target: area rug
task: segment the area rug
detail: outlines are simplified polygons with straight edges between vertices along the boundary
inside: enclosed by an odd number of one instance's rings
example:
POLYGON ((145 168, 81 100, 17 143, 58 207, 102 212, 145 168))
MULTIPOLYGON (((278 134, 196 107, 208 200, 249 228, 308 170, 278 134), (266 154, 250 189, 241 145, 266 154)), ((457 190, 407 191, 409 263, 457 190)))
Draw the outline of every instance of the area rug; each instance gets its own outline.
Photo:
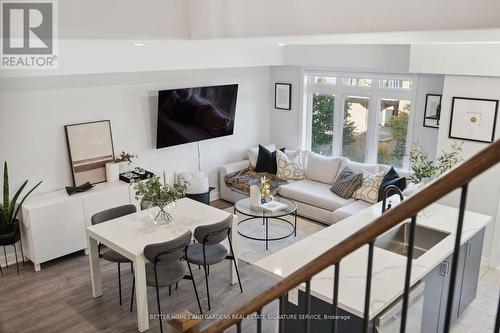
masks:
MULTIPOLYGON (((247 263, 252 264, 263 258, 307 237, 325 228, 326 226, 308 219, 297 217, 297 236, 292 235, 282 240, 269 241, 269 247, 266 251, 265 241, 252 240, 239 235, 239 258, 247 263)), ((264 226, 261 219, 253 219, 238 225, 238 231, 250 236, 265 238, 265 224, 264 226)), ((285 222, 273 219, 271 219, 269 225, 269 238, 276 238, 288 234, 293 230, 291 226, 285 222)), ((294 215, 284 217, 293 224, 294 222, 294 215)), ((227 211, 233 213, 233 207, 224 209, 227 211)), ((239 220, 247 217, 238 213, 239 220)))

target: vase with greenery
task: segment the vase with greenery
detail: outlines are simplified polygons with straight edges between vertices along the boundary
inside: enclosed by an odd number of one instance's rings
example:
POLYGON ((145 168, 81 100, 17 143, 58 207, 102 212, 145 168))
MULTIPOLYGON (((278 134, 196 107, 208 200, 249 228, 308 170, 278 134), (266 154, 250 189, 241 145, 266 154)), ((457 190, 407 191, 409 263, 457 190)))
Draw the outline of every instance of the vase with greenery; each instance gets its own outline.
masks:
POLYGON ((431 161, 422 146, 417 143, 413 143, 413 148, 409 155, 413 175, 408 178, 416 184, 426 183, 435 178, 443 174, 463 160, 462 155, 462 144, 455 141, 451 145, 449 151, 442 151, 435 161, 431 161))
POLYGON ((20 233, 18 216, 23 203, 26 199, 41 183, 41 181, 28 191, 22 198, 21 195, 28 182, 28 179, 22 184, 11 199, 10 195, 9 178, 7 162, 4 163, 3 178, 3 199, 0 203, 0 245, 12 245, 20 240, 20 233))
POLYGON ((119 157, 115 158, 115 163, 118 164, 120 172, 121 173, 129 171, 132 169, 133 160, 139 156, 133 154, 122 151, 119 157))
POLYGON ((166 224, 174 219, 175 202, 179 199, 185 196, 186 184, 181 185, 177 184, 172 185, 162 184, 158 176, 153 176, 144 181, 138 181, 134 184, 135 196, 137 200, 141 200, 143 203, 148 201, 151 215, 155 223, 160 224, 166 224))

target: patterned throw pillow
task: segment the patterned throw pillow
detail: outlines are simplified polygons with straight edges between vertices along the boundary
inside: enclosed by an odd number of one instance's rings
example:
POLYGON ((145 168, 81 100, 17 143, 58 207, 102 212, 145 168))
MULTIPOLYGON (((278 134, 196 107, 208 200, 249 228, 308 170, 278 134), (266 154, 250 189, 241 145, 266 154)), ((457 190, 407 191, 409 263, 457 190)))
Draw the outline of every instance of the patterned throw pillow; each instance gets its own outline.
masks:
POLYGON ((378 202, 379 190, 386 173, 385 171, 373 175, 368 173, 363 176, 363 180, 361 185, 354 193, 352 197, 358 200, 362 200, 369 203, 374 204, 378 202))
POLYGON ((361 184, 363 179, 363 173, 354 173, 349 167, 345 167, 341 172, 330 189, 334 193, 338 195, 343 198, 347 199, 351 198, 353 194, 356 190, 361 184))
POLYGON ((285 153, 280 150, 277 150, 276 158, 277 166, 277 171, 276 175, 281 179, 286 180, 298 180, 305 179, 303 163, 302 157, 302 153, 299 149, 294 153, 290 155, 286 155, 285 153))

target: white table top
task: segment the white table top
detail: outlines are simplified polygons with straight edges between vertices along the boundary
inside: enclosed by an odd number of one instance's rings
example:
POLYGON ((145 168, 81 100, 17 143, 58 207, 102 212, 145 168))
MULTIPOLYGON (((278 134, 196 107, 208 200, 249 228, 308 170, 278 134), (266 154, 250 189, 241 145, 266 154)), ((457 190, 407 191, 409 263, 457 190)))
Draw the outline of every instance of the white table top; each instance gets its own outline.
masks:
POLYGON ((177 201, 177 205, 173 221, 164 225, 155 224, 150 217, 148 210, 141 211, 137 213, 129 215, 88 227, 87 232, 91 237, 106 244, 112 244, 112 248, 119 251, 131 259, 135 257, 143 254, 143 250, 146 245, 168 241, 174 239, 189 230, 193 231, 197 226, 211 224, 219 222, 227 218, 231 214, 227 212, 187 198, 184 198, 177 201))
MULTIPOLYGON (((260 268, 281 277, 286 277, 308 262, 371 222, 380 215, 381 207, 379 203, 339 222, 258 261, 255 265, 260 268)), ((374 317, 403 294, 406 263, 406 257, 380 248, 374 247, 374 254, 370 310, 370 318, 374 317)), ((431 214, 426 217, 417 217, 417 224, 450 233, 447 237, 417 259, 413 260, 411 280, 413 285, 453 252, 458 215, 458 209, 434 203, 430 208, 431 214)), ((366 280, 368 246, 366 245, 343 259, 340 264, 339 307, 363 318, 366 280)), ((311 281, 311 291, 312 295, 330 303, 332 303, 334 270, 333 266, 316 275, 311 281)), ((469 239, 491 221, 492 217, 467 211, 465 215, 462 238, 462 244, 469 239)))

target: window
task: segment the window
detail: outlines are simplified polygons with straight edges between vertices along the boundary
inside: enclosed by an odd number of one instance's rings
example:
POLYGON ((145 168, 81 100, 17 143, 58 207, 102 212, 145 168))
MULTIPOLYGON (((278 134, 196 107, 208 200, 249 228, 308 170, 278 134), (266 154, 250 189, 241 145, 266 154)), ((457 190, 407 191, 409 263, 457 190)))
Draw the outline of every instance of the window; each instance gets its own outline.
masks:
POLYGON ((402 168, 408 167, 408 162, 406 157, 408 145, 407 140, 410 125, 413 90, 414 83, 411 78, 400 76, 387 76, 380 74, 380 77, 366 75, 338 73, 306 73, 304 92, 306 100, 308 125, 304 129, 305 146, 315 152, 323 155, 332 156, 342 155, 353 161, 359 162, 387 164, 402 168))
POLYGON ((381 87, 383 88, 402 89, 411 89, 412 87, 412 81, 410 80, 395 80, 393 79, 387 80, 383 79, 385 80, 381 80, 381 87))
POLYGON ((399 168, 403 167, 406 150, 406 145, 410 108, 411 104, 409 100, 386 99, 382 99, 380 103, 380 112, 378 128, 378 144, 377 163, 392 165, 399 168))
POLYGON ((343 85, 350 86, 367 87, 371 87, 372 85, 372 79, 356 78, 343 78, 342 81, 343 85))
POLYGON ((342 155, 349 158, 351 160, 358 162, 365 162, 368 125, 369 98, 362 97, 349 96, 345 98, 344 106, 343 123, 342 155))
POLYGON ((322 94, 314 93, 312 103, 312 141, 311 150, 319 154, 328 156, 332 155, 333 135, 334 135, 333 126, 333 120, 335 103, 335 99, 334 95, 328 94, 322 94))

